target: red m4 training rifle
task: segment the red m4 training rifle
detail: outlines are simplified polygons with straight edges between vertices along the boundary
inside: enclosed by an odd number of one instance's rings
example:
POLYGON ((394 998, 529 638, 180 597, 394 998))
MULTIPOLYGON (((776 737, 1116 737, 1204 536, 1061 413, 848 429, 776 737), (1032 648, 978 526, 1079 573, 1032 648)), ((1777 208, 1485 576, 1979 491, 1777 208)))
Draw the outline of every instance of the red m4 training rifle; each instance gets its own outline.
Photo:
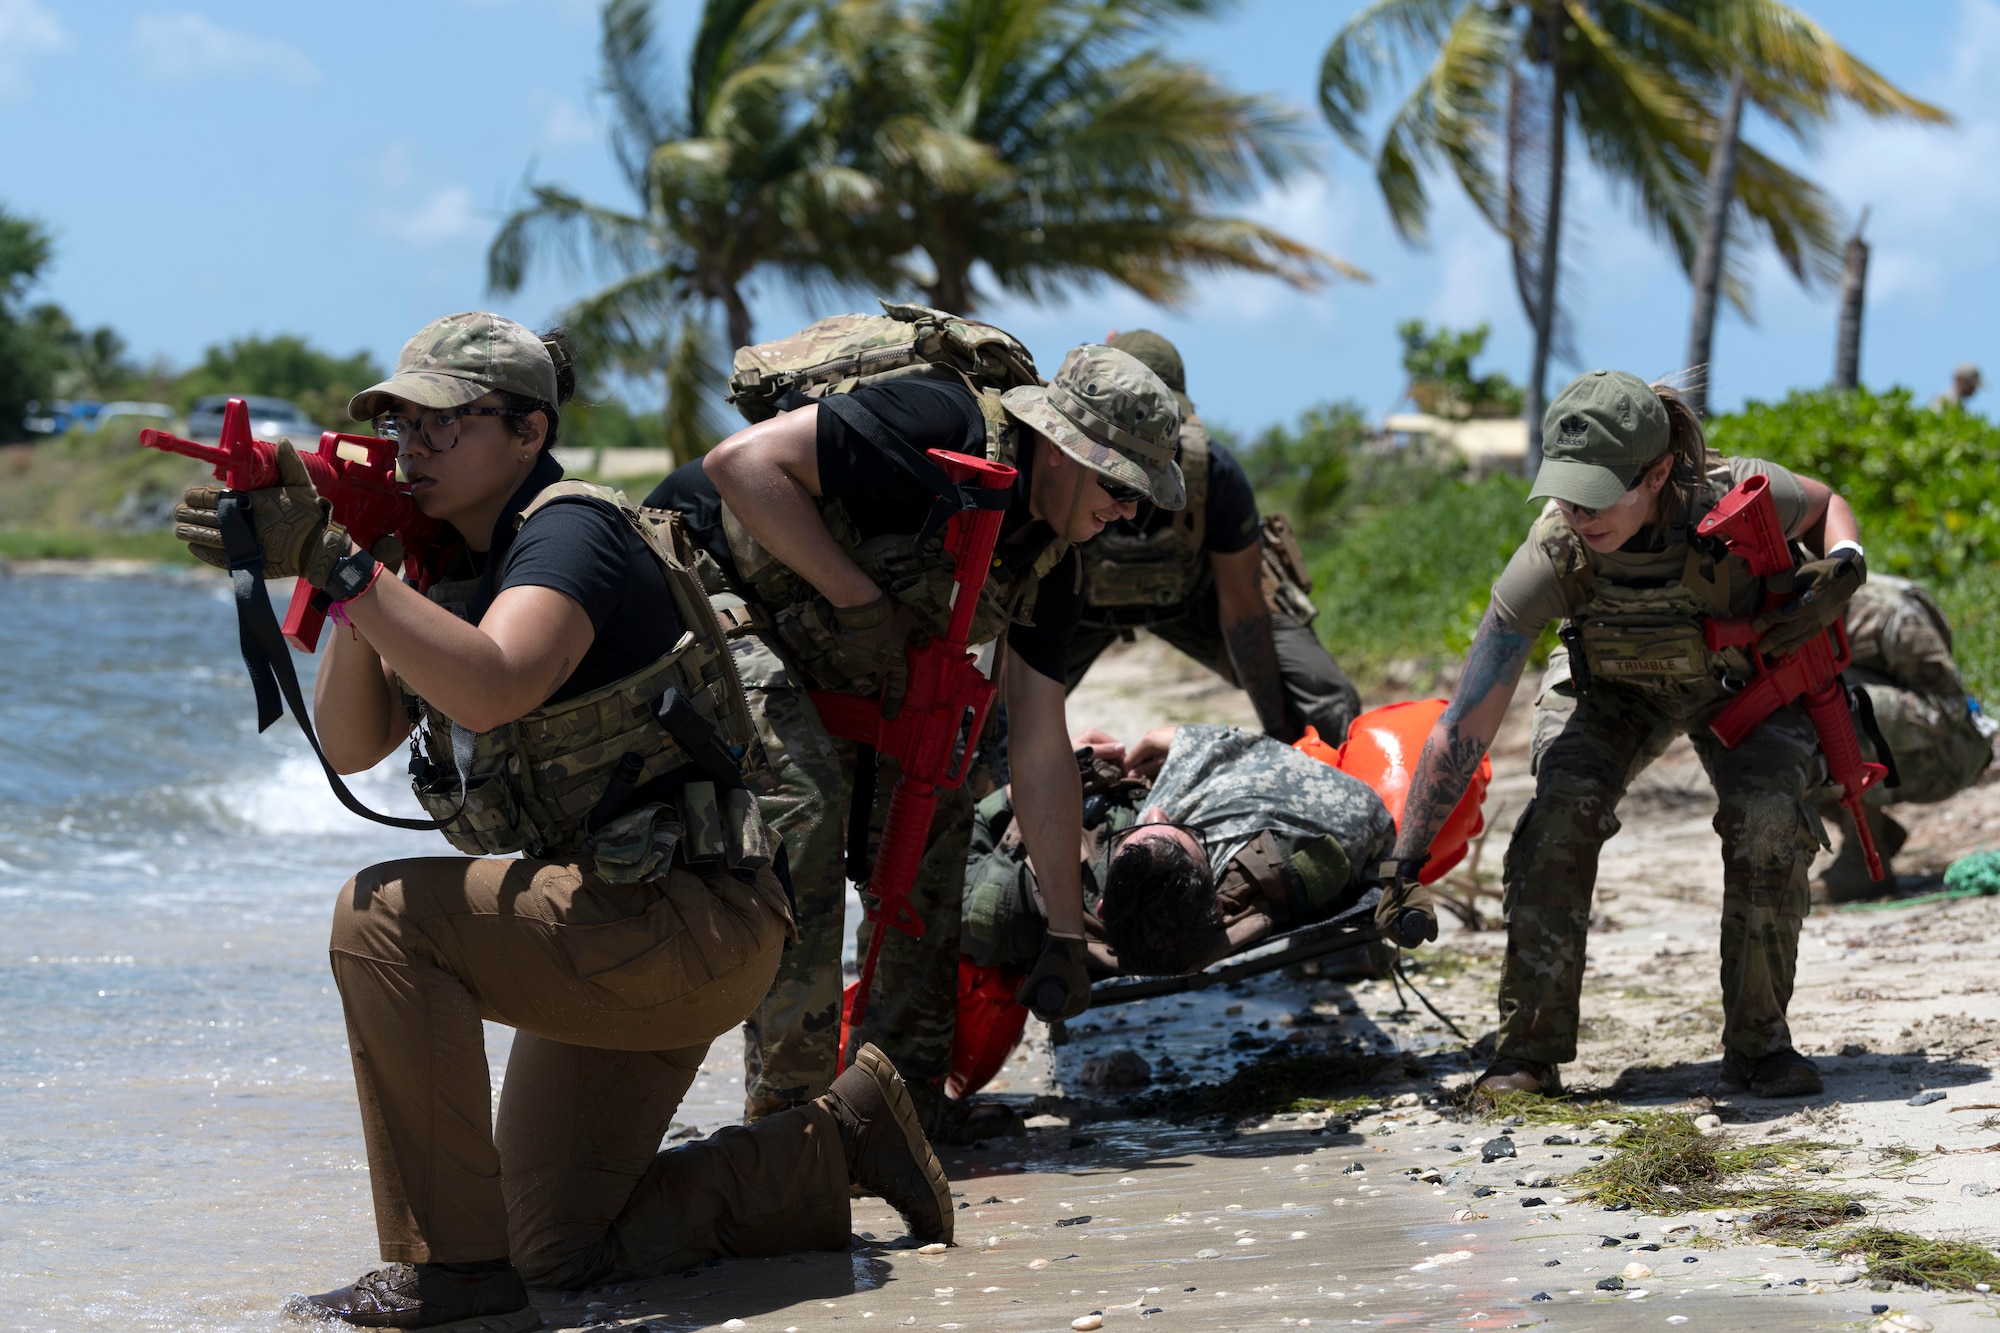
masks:
MULTIPOLYGON (((1886 766, 1863 761, 1841 673, 1852 661, 1851 648, 1842 620, 1789 654, 1768 660, 1755 647, 1761 636, 1750 618, 1711 618, 1705 622, 1704 637, 1712 651, 1731 646, 1747 647, 1757 667, 1757 676, 1731 699, 1709 726, 1726 747, 1734 749, 1772 712, 1800 700, 1814 726, 1832 780, 1842 788, 1840 802, 1850 815, 1872 879, 1880 881, 1885 875, 1865 817, 1863 794, 1887 776, 1886 766)), ((1786 572, 1796 567, 1764 475, 1754 475, 1733 489, 1698 525, 1697 535, 1720 539, 1732 554, 1742 557, 1759 579, 1786 572)), ((1768 590, 1763 609, 1766 613, 1786 603, 1788 594, 1768 590)))
MULTIPOLYGON (((419 590, 429 587, 450 549, 443 543, 444 526, 420 513, 407 486, 396 479, 397 444, 383 439, 328 431, 322 434, 317 451, 300 455, 317 493, 331 504, 332 516, 364 550, 386 535, 395 534, 404 546, 406 564, 416 576, 419 590)), ((234 397, 227 402, 218 445, 211 446, 149 428, 139 434, 142 446, 214 464, 214 477, 231 491, 245 492, 279 485, 275 446, 252 436, 246 401, 234 397)), ((301 652, 315 652, 326 609, 318 591, 300 579, 281 626, 285 638, 301 652)))
MULTIPOLYGON (((966 642, 997 544, 1005 508, 974 507, 961 510, 945 522, 945 551, 952 557, 955 588, 946 634, 908 650, 908 688, 896 717, 884 718, 879 701, 852 694, 817 691, 811 697, 828 732, 895 758, 901 767, 865 891, 873 900, 867 911, 873 924, 848 1023, 858 1030, 865 1015, 877 963, 887 928, 921 939, 926 925, 909 900, 940 794, 962 786, 997 688, 977 667, 966 642)), ((933 448, 927 454, 955 484, 1005 492, 1014 484, 1016 468, 933 448)))

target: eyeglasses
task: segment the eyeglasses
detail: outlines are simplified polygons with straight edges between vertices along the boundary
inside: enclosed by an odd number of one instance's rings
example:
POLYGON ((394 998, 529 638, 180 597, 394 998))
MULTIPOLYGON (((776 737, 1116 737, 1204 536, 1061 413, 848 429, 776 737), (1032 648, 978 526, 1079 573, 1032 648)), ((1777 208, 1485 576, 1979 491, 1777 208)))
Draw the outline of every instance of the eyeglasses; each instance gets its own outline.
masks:
POLYGON ((459 422, 466 417, 485 417, 518 418, 526 414, 499 407, 466 407, 428 411, 414 416, 400 414, 384 414, 374 418, 372 424, 379 438, 399 444, 418 443, 435 453, 453 449, 459 441, 459 422))
POLYGON ((1136 503, 1148 497, 1147 493, 1140 489, 1116 482, 1104 474, 1100 472, 1095 474, 1094 480, 1099 488, 1113 503, 1120 504, 1136 503))

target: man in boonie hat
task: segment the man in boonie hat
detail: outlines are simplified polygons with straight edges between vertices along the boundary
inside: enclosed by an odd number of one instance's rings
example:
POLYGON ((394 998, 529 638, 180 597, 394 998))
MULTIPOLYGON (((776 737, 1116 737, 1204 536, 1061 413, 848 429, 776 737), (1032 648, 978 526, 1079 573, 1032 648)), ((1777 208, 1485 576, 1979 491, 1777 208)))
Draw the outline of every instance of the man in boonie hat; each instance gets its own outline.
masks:
MULTIPOLYGON (((1004 642, 994 670, 1009 712, 1015 786, 1028 841, 1059 867, 1043 881, 1051 934, 1020 995, 1047 1020, 1071 1016, 1089 1004, 1082 900, 1074 850, 1081 835, 1079 787, 1064 705, 1065 658, 1081 605, 1076 546, 1146 502, 1179 509, 1185 490, 1174 456, 1182 416, 1172 391, 1137 359, 1104 345, 1072 349, 1050 383, 1039 383, 1026 348, 1000 330, 918 307, 892 307, 891 316, 841 316, 737 354, 738 407, 755 423, 668 477, 646 503, 681 511, 689 536, 711 554, 744 610, 733 653, 773 765, 763 810, 787 848, 801 931, 767 997, 746 1025, 746 1115, 755 1120, 822 1094, 840 1059, 844 906, 855 828, 869 843, 865 795, 875 762, 828 733, 814 697, 829 692, 876 697, 891 714, 900 707, 910 646, 943 632, 955 598, 951 559, 934 519, 941 493, 928 450, 975 455, 1019 469, 969 635, 972 644, 1004 642), (924 348, 976 345, 991 354, 934 360, 924 348), (786 393, 753 403, 760 375, 784 379, 786 393)), ((951 1140, 981 1132, 942 1092, 950 1068, 964 871, 971 832, 972 792, 943 791, 910 901, 927 927, 920 940, 894 931, 886 937, 864 1014, 848 1043, 873 1042, 897 1064, 931 1131, 951 1140)), ((890 765, 873 782, 879 812, 897 777, 890 765)))
MULTIPOLYGON (((1070 350, 1049 386, 1018 386, 1001 397, 1006 410, 1073 458, 1125 491, 1137 491, 1163 509, 1180 510, 1185 503, 1184 479, 1175 458, 1182 417, 1178 402, 1162 379, 1133 355, 1107 345, 1086 345, 1070 350)), ((1107 491, 1116 498, 1121 490, 1107 491)))
POLYGON ((1187 496, 1184 508, 1142 505, 1136 516, 1116 522, 1082 549, 1086 603, 1068 655, 1066 683, 1073 690, 1102 652, 1142 626, 1247 692, 1265 733, 1290 743, 1310 727, 1336 745, 1359 710, 1359 694, 1310 627, 1317 611, 1296 539, 1282 514, 1260 519, 1255 493, 1241 465, 1227 447, 1210 439, 1187 396, 1183 359, 1174 344, 1158 332, 1141 329, 1113 333, 1107 344, 1145 363, 1173 393, 1182 413, 1177 460, 1187 496))

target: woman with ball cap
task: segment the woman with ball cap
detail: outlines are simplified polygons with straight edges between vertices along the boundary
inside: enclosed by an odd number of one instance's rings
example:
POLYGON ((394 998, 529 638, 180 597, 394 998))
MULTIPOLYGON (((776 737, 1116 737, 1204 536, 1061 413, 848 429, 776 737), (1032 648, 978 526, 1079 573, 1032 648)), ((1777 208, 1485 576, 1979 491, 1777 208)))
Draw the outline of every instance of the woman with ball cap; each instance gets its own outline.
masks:
POLYGON ((1587 930, 1600 847, 1621 827, 1615 811, 1632 778, 1680 735, 1689 737, 1716 791, 1724 873, 1721 953, 1723 1084, 1762 1097, 1809 1096, 1823 1087, 1817 1067, 1794 1048, 1786 1020, 1812 861, 1826 834, 1807 797, 1825 778, 1816 732, 1797 706, 1774 711, 1738 748, 1726 751, 1707 725, 1754 668, 1741 650, 1711 651, 1701 633, 1705 618, 1755 616, 1766 588, 1737 557, 1720 557, 1690 540, 1699 521, 1729 490, 1753 474, 1766 475, 1785 535, 1817 554, 1792 574, 1798 596, 1764 622, 1759 649, 1767 655, 1793 650, 1828 626, 1866 576, 1854 513, 1829 487, 1764 461, 1710 456, 1699 419, 1674 391, 1624 372, 1597 370, 1575 379, 1550 406, 1543 423, 1543 462, 1529 498, 1548 501, 1494 587, 1453 700, 1430 735, 1412 780, 1393 860, 1381 866, 1384 924, 1408 946, 1436 936, 1435 918, 1415 880, 1423 854, 1495 736, 1536 639, 1550 622, 1564 622, 1537 700, 1530 757, 1537 790, 1514 830, 1503 867, 1508 938, 1501 983, 1496 1057, 1475 1086, 1486 1092, 1558 1093, 1558 1066, 1575 1058, 1587 930))

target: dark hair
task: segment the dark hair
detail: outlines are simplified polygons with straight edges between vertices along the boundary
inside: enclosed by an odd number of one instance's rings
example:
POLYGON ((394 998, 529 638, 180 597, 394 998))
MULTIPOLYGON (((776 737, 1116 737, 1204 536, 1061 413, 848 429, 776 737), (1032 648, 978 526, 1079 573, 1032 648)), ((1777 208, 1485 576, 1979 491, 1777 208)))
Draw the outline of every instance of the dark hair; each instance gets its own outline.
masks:
MULTIPOLYGON (((1663 488, 1654 528, 1655 537, 1685 526, 1704 481, 1708 466, 1708 456, 1704 429, 1695 411, 1678 390, 1669 385, 1655 382, 1651 387, 1660 400, 1670 426, 1668 456, 1672 458, 1667 487, 1663 488)), ((1646 466, 1648 471, 1660 461, 1656 458, 1646 466)))
POLYGON ((1216 930, 1221 926, 1211 868, 1177 840, 1165 838, 1130 839, 1119 845, 1109 866, 1099 911, 1108 941, 1124 971, 1139 975, 1177 975, 1198 969, 1214 952, 1216 930))
POLYGON ((550 403, 524 395, 504 392, 500 394, 504 409, 519 415, 508 419, 508 425, 518 438, 526 439, 532 431, 525 418, 539 411, 545 415, 548 426, 541 446, 543 453, 554 448, 558 438, 560 415, 559 406, 573 399, 576 388, 575 353, 570 330, 561 325, 540 334, 540 338, 553 361, 556 373, 556 402, 550 403))

